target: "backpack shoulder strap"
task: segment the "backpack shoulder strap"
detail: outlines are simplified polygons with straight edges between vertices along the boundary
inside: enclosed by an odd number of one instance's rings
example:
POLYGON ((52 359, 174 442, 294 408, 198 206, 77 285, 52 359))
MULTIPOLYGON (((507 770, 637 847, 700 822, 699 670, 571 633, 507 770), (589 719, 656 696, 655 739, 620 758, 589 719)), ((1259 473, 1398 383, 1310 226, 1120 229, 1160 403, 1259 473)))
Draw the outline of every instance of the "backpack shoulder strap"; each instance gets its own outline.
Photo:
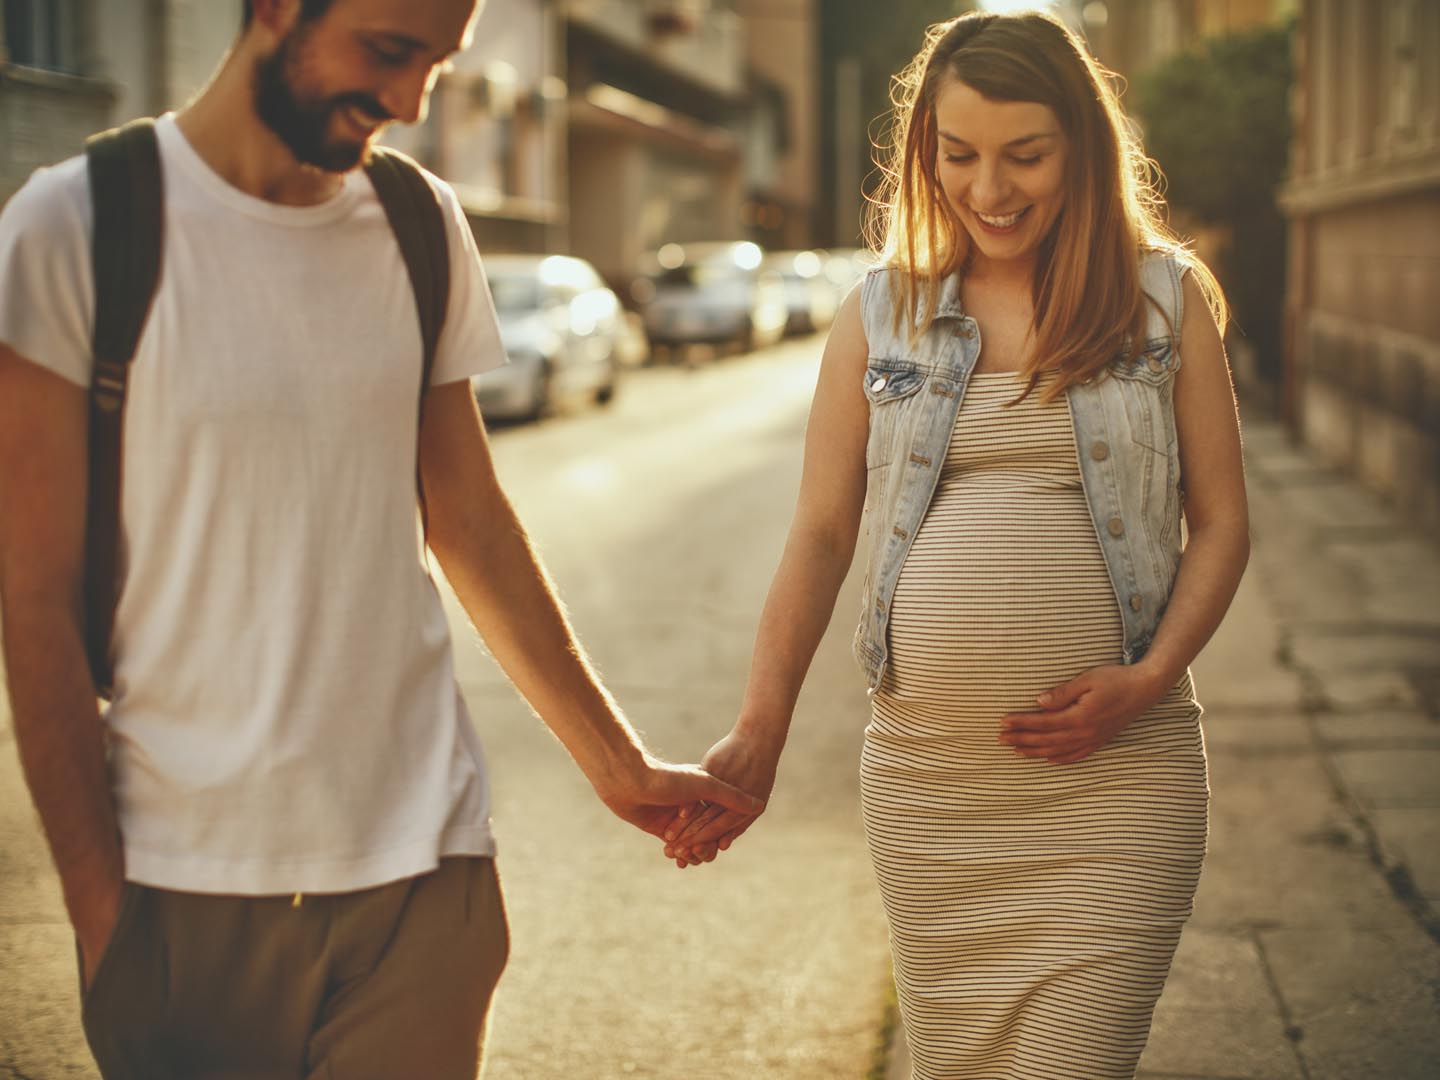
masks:
POLYGON ((159 281, 163 240, 163 179, 153 121, 143 119, 92 137, 85 146, 94 220, 92 246, 95 304, 92 343, 93 367, 90 391, 89 474, 87 503, 85 592, 87 652, 97 691, 107 698, 111 690, 110 641, 118 592, 118 529, 120 506, 122 430, 128 372, 159 281))
MULTIPOLYGON (((423 424, 424 402, 448 308, 450 285, 449 250, 443 211, 436 194, 417 163, 404 154, 389 148, 375 147, 366 168, 400 248, 414 292, 422 339, 421 376, 418 391, 420 420, 423 424)), ((428 536, 428 515, 417 453, 416 485, 423 532, 428 536)))
POLYGON ((423 351, 420 393, 422 400, 428 385, 448 307, 450 280, 448 244, 443 213, 437 196, 418 164, 401 152, 378 146, 373 151, 367 170, 399 245, 414 291, 421 330, 423 351))

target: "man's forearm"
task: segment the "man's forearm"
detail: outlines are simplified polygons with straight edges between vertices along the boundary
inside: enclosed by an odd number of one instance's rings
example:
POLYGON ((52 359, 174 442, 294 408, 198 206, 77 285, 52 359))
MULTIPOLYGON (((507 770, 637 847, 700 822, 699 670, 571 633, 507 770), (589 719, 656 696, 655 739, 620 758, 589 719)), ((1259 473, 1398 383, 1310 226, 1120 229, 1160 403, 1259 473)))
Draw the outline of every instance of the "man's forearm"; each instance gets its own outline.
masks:
POLYGON ((528 537, 505 496, 497 489, 484 508, 470 517, 473 527, 438 532, 432 528, 431 544, 470 619, 507 676, 565 746, 593 783, 633 767, 644 755, 636 736, 593 670, 570 625, 560 601, 528 537))
POLYGON ((88 923, 104 922, 123 883, 124 863, 105 756, 103 733, 81 638, 73 618, 64 613, 28 611, 21 605, 7 604, 4 614, 5 661, 15 732, 22 767, 56 866, 71 919, 84 940, 94 928, 88 923))

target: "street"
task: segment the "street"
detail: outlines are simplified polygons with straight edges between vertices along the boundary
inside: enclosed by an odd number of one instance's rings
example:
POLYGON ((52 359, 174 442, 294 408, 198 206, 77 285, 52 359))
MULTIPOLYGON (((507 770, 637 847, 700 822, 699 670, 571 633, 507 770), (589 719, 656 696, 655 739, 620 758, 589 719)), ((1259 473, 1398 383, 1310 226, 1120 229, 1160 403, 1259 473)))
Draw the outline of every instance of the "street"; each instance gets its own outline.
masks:
MULTIPOLYGON (((1434 913, 1440 900, 1440 732, 1435 721, 1440 554, 1340 476, 1290 448, 1278 426, 1259 419, 1246 425, 1255 550, 1235 607, 1195 669, 1212 767, 1211 846, 1193 920, 1186 930, 1139 1075, 1146 1080, 1428 1080, 1440 1064, 1440 954, 1434 913)), ((492 1017, 486 1080, 848 1080, 867 1076, 881 1053, 890 995, 885 928, 861 834, 856 767, 867 706, 848 648, 859 584, 852 574, 802 699, 770 811, 716 864, 680 871, 660 858, 659 845, 608 815, 560 748, 488 659, 451 599, 459 676, 493 768, 500 869, 511 917, 512 953, 492 1017)), ((740 698, 756 620, 792 508, 820 340, 806 339, 701 367, 637 371, 609 409, 494 431, 496 465, 608 683, 658 754, 693 761, 728 728, 740 698)), ((0 713, 0 1080, 95 1076, 79 1033, 69 928, 18 770, 7 714, 0 713)))

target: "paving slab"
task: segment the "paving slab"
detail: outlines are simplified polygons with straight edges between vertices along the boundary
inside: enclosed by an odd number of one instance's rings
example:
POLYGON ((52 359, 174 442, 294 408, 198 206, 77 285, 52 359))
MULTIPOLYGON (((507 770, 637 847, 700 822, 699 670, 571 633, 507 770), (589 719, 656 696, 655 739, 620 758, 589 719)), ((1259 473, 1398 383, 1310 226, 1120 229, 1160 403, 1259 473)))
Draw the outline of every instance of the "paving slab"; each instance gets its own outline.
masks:
POLYGON ((1338 925, 1322 939, 1303 929, 1259 932, 1268 965, 1300 1036, 1297 1047, 1312 1080, 1433 1080, 1440 1072, 1440 1011, 1437 1007, 1440 973, 1435 943, 1410 921, 1400 921, 1384 929, 1355 929, 1338 925))
POLYGON ((1311 749, 1313 737, 1309 720, 1298 713, 1267 711, 1213 709, 1207 708, 1203 720, 1203 729, 1207 750, 1242 756, 1305 753, 1311 749))
POLYGON ((1405 866, 1415 890, 1428 902, 1440 910, 1440 815, 1434 807, 1403 808, 1391 807, 1374 810, 1371 815, 1373 825, 1381 843, 1383 856, 1388 864, 1405 866))
POLYGON ((1344 671, 1327 673, 1319 677, 1318 689, 1322 708, 1329 710, 1372 710, 1421 709, 1426 705, 1426 697, 1421 687, 1403 671, 1344 671))
POLYGON ((1211 752, 1211 836, 1191 924, 1201 928, 1229 930, 1263 927, 1312 927, 1320 935, 1333 926, 1385 926, 1408 917, 1371 861, 1365 838, 1335 794, 1323 766, 1314 754, 1264 758, 1239 755, 1217 748, 1211 752))
POLYGON ((1329 712, 1313 716, 1311 722, 1317 738, 1327 749, 1403 748, 1427 748, 1440 746, 1440 721, 1427 712, 1417 709, 1363 709, 1343 712, 1329 712))
POLYGON ((1346 791, 1366 810, 1384 807, 1433 807, 1440 813, 1440 749, 1397 750, 1379 749, 1375 750, 1339 750, 1332 755, 1346 791))
POLYGON ((1298 1061, 1284 1034, 1282 1021, 1272 1012, 1258 1014, 1242 1009, 1223 1007, 1170 1006, 1162 1001, 1156 1008, 1149 1043, 1141 1061, 1141 1075, 1198 1077, 1207 1080, 1238 1078, 1245 1080, 1304 1080, 1298 1061))

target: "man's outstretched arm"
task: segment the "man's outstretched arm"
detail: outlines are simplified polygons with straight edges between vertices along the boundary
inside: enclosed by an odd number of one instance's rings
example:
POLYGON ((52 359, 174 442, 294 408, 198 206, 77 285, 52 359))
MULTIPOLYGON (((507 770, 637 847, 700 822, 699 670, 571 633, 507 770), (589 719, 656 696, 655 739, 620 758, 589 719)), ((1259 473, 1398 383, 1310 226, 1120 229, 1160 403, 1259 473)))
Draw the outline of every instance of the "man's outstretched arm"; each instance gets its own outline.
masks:
POLYGON ((81 633, 85 500, 87 476, 87 391, 33 364, 0 343, 0 603, 9 694, 21 764, 58 871, 67 908, 81 946, 87 985, 113 928, 123 888, 123 857, 106 767, 102 729, 81 633))
POLYGON ((428 514, 429 543, 469 616, 503 670, 571 754, 604 803, 621 818, 654 835, 659 836, 678 808, 705 801, 751 814, 764 804, 694 767, 657 762, 647 752, 590 665, 569 624, 558 597, 495 474, 487 440, 469 382, 459 380, 429 390, 420 442, 421 467, 428 514))

